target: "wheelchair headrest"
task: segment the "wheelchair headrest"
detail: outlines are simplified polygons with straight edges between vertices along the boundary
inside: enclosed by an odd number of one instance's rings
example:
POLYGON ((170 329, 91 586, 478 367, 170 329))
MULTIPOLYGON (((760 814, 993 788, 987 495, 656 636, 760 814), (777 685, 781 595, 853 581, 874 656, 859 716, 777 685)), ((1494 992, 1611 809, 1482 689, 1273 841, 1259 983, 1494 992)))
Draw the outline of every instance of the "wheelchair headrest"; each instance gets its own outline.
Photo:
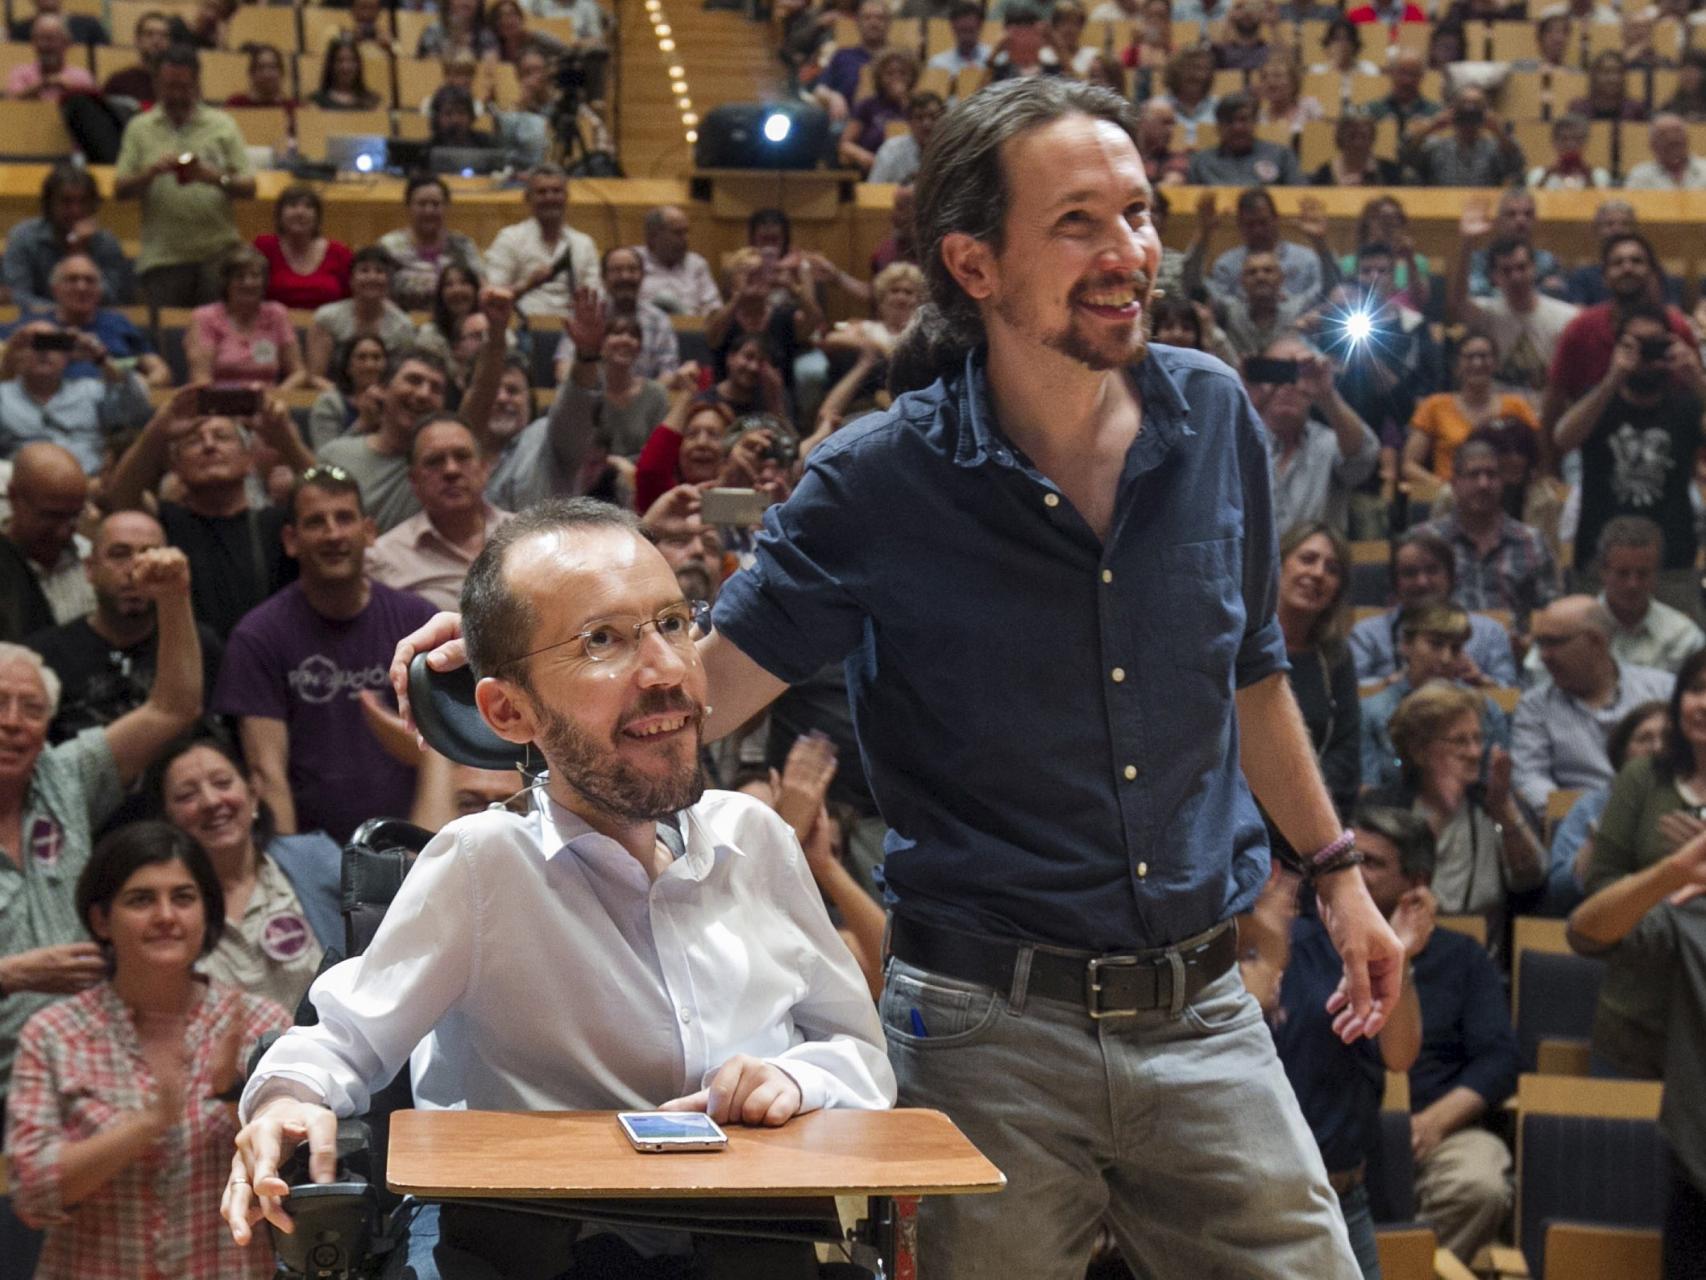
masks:
POLYGON ((513 744, 496 735, 482 719, 474 700, 475 681, 471 667, 464 666, 450 672, 435 672, 428 666, 425 653, 414 656, 409 669, 409 695, 416 724, 427 745, 454 762, 487 770, 513 770, 527 762, 527 746, 513 744))

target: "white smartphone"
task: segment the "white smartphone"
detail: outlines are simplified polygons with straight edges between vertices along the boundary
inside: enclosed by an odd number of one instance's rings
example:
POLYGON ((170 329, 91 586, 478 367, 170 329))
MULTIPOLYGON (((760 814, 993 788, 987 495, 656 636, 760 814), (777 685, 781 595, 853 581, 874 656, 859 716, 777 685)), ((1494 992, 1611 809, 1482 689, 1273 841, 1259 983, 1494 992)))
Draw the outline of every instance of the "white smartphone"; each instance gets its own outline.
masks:
POLYGON ((748 488, 714 488, 703 493, 700 516, 706 525, 747 527, 759 524, 769 503, 769 495, 748 488))
POLYGON ((617 1115, 618 1123, 634 1148, 639 1151, 649 1153, 716 1151, 726 1148, 728 1141, 727 1136, 709 1116, 701 1112, 624 1112, 617 1115))

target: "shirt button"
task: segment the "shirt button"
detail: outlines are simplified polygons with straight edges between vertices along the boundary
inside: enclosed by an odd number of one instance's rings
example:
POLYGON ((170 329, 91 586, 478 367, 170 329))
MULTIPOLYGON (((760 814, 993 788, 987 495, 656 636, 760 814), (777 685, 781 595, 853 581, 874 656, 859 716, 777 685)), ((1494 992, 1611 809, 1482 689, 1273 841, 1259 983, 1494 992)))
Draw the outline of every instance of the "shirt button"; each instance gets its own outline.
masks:
POLYGON ((1053 508, 1058 507, 1060 499, 1057 494, 1051 492, 1045 494, 1043 500, 1046 507, 1053 508))
POLYGON ((693 1020, 693 1014, 690 1008, 682 1007, 679 1011, 679 1018, 683 1025, 691 1024, 693 1020))
POLYGON ((1145 878, 1147 875, 1147 862, 1140 862, 1137 867, 1137 874, 1139 878, 1145 878))
POLYGON ((1101 579, 1104 584, 1112 583, 1113 575, 1112 571, 1108 569, 1104 569, 1101 573, 1101 579))
POLYGON ((1123 769, 1124 777, 1128 780, 1135 780, 1138 775, 1138 768, 1134 765, 1129 764, 1123 769))
POLYGON ((1111 672, 1111 679, 1116 683, 1120 683, 1124 681, 1126 675, 1125 670, 1121 667, 1114 667, 1111 672))

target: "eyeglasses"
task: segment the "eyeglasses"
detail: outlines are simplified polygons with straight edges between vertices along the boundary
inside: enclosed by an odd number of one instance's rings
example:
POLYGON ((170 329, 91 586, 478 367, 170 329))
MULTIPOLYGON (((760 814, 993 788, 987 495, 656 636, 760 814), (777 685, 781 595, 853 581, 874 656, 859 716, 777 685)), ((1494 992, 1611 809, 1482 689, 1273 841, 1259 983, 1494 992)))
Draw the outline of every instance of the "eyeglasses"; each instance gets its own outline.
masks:
POLYGON ((312 466, 301 473, 298 484, 308 484, 322 479, 341 484, 354 483, 351 474, 343 468, 334 464, 321 463, 312 466))
POLYGON ((697 637, 710 631, 710 604, 703 600, 684 600, 666 606, 653 616, 634 623, 603 622, 558 641, 520 655, 500 665, 506 667, 541 653, 578 641, 582 643, 584 656, 592 662, 626 664, 637 655, 645 627, 654 627, 658 635, 680 652, 690 652, 697 637))

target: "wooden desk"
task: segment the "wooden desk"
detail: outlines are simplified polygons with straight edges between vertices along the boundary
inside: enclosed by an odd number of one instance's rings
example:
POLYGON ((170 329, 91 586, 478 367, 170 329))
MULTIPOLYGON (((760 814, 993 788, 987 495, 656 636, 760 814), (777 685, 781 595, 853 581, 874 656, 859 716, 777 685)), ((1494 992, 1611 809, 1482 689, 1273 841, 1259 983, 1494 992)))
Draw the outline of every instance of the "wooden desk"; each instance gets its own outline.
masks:
POLYGON ((920 1108, 888 1111, 823 1110, 800 1117, 779 1129, 728 1127, 729 1145, 723 1152, 658 1155, 634 1152, 610 1112, 554 1112, 400 1111, 392 1115, 386 1177, 392 1190, 431 1199, 784 1197, 977 1194, 1001 1191, 1007 1180, 941 1112, 920 1108))

